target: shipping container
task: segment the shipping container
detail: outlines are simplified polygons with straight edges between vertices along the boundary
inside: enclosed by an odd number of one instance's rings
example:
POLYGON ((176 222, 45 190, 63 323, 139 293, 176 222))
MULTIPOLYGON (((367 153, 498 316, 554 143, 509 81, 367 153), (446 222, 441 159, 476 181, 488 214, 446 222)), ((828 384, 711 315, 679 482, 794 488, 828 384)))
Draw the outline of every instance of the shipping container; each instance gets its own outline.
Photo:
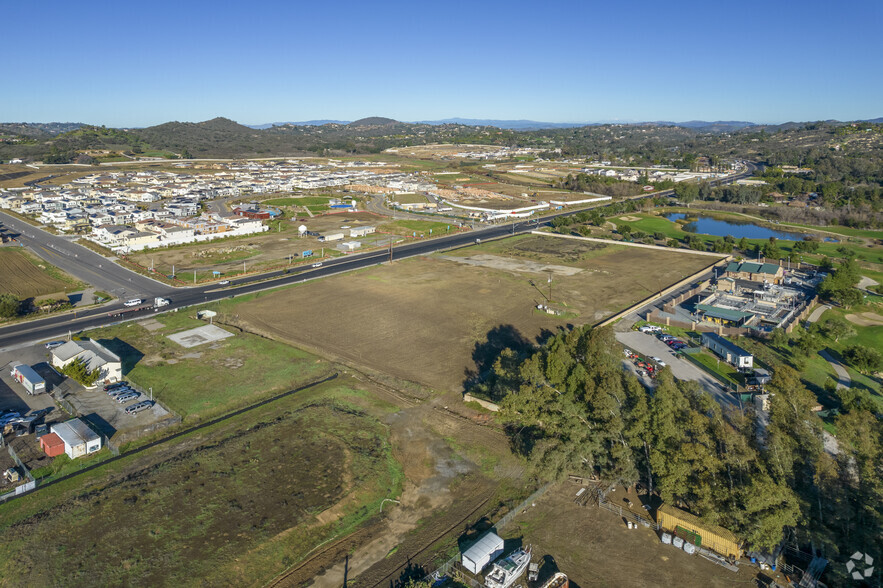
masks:
POLYGON ((30 366, 23 364, 17 364, 12 369, 11 375, 17 382, 21 383, 29 394, 39 394, 46 391, 45 380, 34 370, 30 366))
POLYGON ((704 523, 697 517, 685 511, 669 505, 661 505, 657 511, 657 522, 663 529, 672 533, 686 542, 696 546, 712 550, 724 556, 739 558, 742 552, 738 538, 731 532, 721 527, 704 523))

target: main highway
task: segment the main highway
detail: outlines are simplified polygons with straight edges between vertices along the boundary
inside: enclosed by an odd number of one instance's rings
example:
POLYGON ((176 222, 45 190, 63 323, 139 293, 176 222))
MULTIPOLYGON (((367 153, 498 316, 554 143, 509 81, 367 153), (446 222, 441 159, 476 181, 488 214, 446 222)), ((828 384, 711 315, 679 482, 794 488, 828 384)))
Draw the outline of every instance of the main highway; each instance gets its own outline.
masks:
MULTIPOLYGON (((65 238, 56 236, 0 212, 0 222, 21 235, 19 239, 43 258, 79 278, 120 298, 137 297, 149 302, 156 296, 168 297, 172 303, 162 308, 163 312, 330 276, 383 263, 471 245, 477 242, 528 232, 549 225, 554 218, 570 215, 585 209, 556 213, 533 219, 527 219, 405 244, 382 250, 350 255, 325 261, 319 266, 304 266, 231 280, 225 287, 215 284, 175 288, 133 272, 65 238)), ((111 304, 36 320, 22 321, 0 329, 0 351, 23 346, 35 342, 60 338, 68 334, 127 320, 136 320, 152 316, 155 311, 148 309, 126 312, 120 301, 111 304)), ((720 180, 719 183, 729 183, 751 176, 755 167, 750 164, 745 171, 720 180)), ((672 190, 634 197, 635 199, 672 195, 672 190)), ((606 206, 610 202, 603 202, 594 206, 606 206)))

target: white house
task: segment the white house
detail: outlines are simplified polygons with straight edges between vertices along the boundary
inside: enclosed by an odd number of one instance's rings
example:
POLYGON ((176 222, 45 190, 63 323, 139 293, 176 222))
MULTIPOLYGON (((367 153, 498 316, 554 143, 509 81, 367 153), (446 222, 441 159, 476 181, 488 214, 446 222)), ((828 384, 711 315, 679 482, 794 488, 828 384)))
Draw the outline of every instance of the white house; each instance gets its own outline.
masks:
POLYGON ((50 432, 55 433, 64 443, 65 452, 69 458, 73 459, 99 451, 102 446, 102 438, 96 433, 84 422, 77 418, 75 418, 65 422, 53 424, 50 429, 50 432))
POLYGON ((121 358, 93 340, 82 340, 78 341, 69 341, 52 351, 52 365, 61 369, 80 357, 86 364, 86 368, 90 371, 98 369, 100 373, 98 381, 119 381, 122 377, 121 358))

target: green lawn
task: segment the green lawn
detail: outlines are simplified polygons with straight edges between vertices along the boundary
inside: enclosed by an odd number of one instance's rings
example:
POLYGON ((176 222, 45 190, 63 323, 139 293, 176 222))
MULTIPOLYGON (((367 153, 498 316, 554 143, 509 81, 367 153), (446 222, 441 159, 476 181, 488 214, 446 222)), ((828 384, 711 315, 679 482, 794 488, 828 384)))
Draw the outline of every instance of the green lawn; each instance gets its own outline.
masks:
POLYGON ((88 336, 100 340, 123 357, 123 370, 126 377, 146 390, 152 387, 154 395, 188 422, 203 420, 325 376, 331 370, 327 362, 301 350, 258 336, 235 332, 235 336, 214 344, 208 344, 186 349, 166 337, 170 334, 206 324, 194 318, 195 310, 159 315, 156 319, 165 326, 152 332, 137 323, 127 323, 88 332, 88 336))
POLYGON ((703 351, 698 353, 688 354, 694 359, 706 367, 712 372, 716 374, 723 380, 739 385, 743 384, 741 376, 736 368, 725 361, 720 359, 708 352, 703 351))
POLYGON ((331 197, 311 196, 307 196, 303 197, 292 197, 271 199, 263 201, 262 203, 271 206, 314 206, 327 205, 331 197))

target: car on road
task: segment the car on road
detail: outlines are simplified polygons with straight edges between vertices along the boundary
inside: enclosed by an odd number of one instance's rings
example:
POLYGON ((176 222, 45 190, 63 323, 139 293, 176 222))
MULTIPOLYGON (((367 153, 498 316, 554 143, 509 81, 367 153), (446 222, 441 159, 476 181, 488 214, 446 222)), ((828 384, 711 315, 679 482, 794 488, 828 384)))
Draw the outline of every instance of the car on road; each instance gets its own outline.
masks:
POLYGON ((142 299, 138 298, 134 299, 130 299, 124 302, 124 306, 129 307, 133 307, 142 304, 142 299))
POLYGON ((320 262, 316 263, 313 263, 311 267, 315 268, 322 267, 323 264, 320 262))
POLYGON ((218 282, 218 285, 229 285, 230 283, 230 281, 228 280, 223 280, 218 282))
POLYGON ((61 340, 57 341, 48 342, 45 344, 45 348, 51 350, 61 346, 64 345, 65 341, 61 340))

